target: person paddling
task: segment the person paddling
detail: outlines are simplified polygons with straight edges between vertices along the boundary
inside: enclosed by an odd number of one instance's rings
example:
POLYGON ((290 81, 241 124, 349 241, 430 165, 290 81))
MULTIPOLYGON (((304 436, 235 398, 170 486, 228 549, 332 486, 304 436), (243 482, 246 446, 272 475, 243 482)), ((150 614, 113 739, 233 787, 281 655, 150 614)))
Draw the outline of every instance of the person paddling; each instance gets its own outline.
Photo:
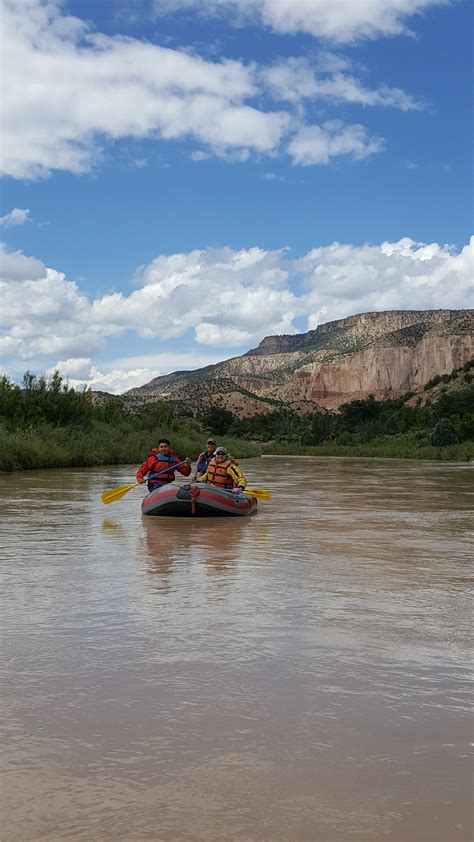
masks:
POLYGON ((215 450, 214 456, 210 459, 208 467, 206 471, 196 482, 206 482, 206 483, 231 490, 234 493, 238 493, 244 490, 247 484, 246 479, 238 467, 237 462, 229 454, 225 447, 219 445, 215 450))
POLYGON ((210 437, 206 442, 204 451, 199 454, 197 461, 196 472, 195 479, 198 480, 202 475, 206 473, 209 464, 211 459, 214 454, 216 447, 216 442, 210 437))
POLYGON ((191 460, 187 457, 184 464, 177 464, 181 462, 172 452, 170 442, 167 438, 159 439, 158 448, 152 448, 150 454, 147 458, 140 466, 136 473, 137 482, 142 482, 148 474, 152 474, 164 471, 160 476, 153 477, 148 480, 147 485, 149 492, 174 481, 175 477, 175 471, 177 470, 184 476, 189 476, 191 472, 191 460))

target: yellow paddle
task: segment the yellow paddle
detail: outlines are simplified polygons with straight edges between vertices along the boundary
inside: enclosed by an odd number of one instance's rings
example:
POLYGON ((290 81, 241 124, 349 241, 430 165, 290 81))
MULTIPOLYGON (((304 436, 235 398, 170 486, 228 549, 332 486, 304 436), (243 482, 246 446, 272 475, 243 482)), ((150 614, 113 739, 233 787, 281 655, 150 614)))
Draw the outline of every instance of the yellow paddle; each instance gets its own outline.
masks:
MULTIPOLYGON (((246 488, 245 490, 241 489, 240 490, 241 493, 250 495, 258 499, 267 501, 271 499, 271 491, 264 489, 250 489, 246 488)), ((231 493, 232 493, 230 489, 224 489, 231 493)))
POLYGON ((253 496, 258 499, 267 501, 271 499, 271 492, 266 489, 247 489, 242 493, 253 496))
MULTIPOLYGON (((271 494, 270 490, 264 489, 251 489, 247 488, 244 490, 240 488, 240 493, 247 494, 261 500, 269 501, 271 498, 271 494)), ((229 493, 233 493, 231 489, 227 488, 223 488, 219 486, 220 490, 227 491, 229 493)), ((199 486, 199 481, 197 483, 199 486)))
MULTIPOLYGON (((166 473, 170 470, 170 465, 167 468, 157 473, 148 476, 146 480, 139 481, 125 486, 117 487, 103 493, 101 497, 104 504, 109 504, 121 498, 133 488, 161 474, 166 473)), ((182 462, 172 464, 171 468, 174 469, 183 464, 185 464, 186 460, 180 461, 182 462)))

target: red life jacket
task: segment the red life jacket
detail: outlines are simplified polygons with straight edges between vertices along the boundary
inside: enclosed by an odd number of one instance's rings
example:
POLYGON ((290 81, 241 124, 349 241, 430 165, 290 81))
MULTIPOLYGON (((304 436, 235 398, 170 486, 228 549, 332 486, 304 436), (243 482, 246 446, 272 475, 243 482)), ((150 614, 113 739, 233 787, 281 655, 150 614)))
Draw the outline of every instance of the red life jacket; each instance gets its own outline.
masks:
POLYGON ((161 454, 157 449, 153 448, 149 455, 154 457, 155 463, 149 471, 149 474, 160 473, 160 477, 152 478, 149 482, 157 486, 175 481, 175 472, 174 465, 179 461, 171 451, 168 455, 161 454), (165 470, 168 465, 169 470, 165 470))
POLYGON ((206 482, 218 486, 228 488, 234 488, 234 482, 232 478, 228 473, 227 469, 235 460, 227 460, 218 464, 217 463, 215 457, 213 457, 209 464, 206 477, 206 482))

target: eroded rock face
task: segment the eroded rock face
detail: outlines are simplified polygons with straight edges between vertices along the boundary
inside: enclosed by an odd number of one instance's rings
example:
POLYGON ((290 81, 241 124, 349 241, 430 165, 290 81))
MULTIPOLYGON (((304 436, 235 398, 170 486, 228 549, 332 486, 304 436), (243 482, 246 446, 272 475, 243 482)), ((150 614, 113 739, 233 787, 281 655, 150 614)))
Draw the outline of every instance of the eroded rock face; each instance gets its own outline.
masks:
POLYGON ((416 391, 438 374, 450 373, 454 368, 459 368, 474 355, 473 336, 433 336, 427 335, 414 348, 403 346, 374 346, 332 363, 312 363, 297 370, 288 384, 278 392, 281 400, 300 399, 309 400, 327 408, 336 408, 342 403, 372 394, 377 399, 397 397, 411 391, 416 391))
POLYGON ((247 417, 258 412, 271 412, 283 406, 291 406, 301 412, 335 409, 343 403, 373 394, 375 398, 397 397, 411 391, 417 391, 436 375, 448 374, 474 357, 474 310, 453 311, 440 310, 436 311, 402 311, 362 314, 322 325, 315 330, 294 336, 266 337, 257 348, 244 355, 192 372, 179 372, 155 379, 145 386, 130 391, 123 397, 134 403, 168 399, 178 400, 199 411, 215 402, 240 417, 247 417))

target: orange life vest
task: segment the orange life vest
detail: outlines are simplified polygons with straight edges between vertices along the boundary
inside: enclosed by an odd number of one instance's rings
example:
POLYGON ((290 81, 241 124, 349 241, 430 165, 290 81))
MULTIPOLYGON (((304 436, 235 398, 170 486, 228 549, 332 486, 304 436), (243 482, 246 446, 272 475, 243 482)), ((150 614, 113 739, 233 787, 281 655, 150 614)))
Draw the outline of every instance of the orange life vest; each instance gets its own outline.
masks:
POLYGON ((154 457, 155 461, 149 472, 152 474, 160 472, 160 477, 152 478, 149 482, 155 486, 158 486, 172 482, 175 478, 175 470, 174 465, 179 461, 172 451, 167 455, 159 453, 158 449, 153 448, 150 453, 150 457, 154 457), (169 470, 165 471, 168 465, 169 470))
POLYGON ((235 460, 227 460, 218 464, 214 456, 210 461, 207 471, 206 482, 220 487, 233 488, 234 484, 232 477, 228 474, 227 469, 233 462, 235 460))

